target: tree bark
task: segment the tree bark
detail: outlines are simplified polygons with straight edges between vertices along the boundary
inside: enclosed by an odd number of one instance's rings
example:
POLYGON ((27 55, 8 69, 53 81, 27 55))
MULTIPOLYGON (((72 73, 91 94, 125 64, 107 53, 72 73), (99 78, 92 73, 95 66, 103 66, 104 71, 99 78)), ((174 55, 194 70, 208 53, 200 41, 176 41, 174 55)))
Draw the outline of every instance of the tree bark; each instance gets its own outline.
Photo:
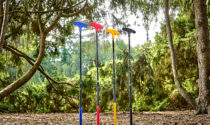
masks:
POLYGON ((179 80, 177 68, 177 58, 175 52, 173 43, 172 32, 169 16, 169 5, 168 0, 164 0, 164 7, 165 13, 164 11, 166 26, 168 39, 170 51, 171 57, 172 68, 173 74, 175 85, 182 97, 194 108, 196 107, 195 102, 192 96, 188 93, 187 92, 180 83, 179 80))
POLYGON ((198 59, 199 75, 198 85, 199 87, 199 96, 196 101, 197 105, 197 114, 206 114, 208 113, 207 108, 209 96, 210 82, 209 78, 210 74, 210 46, 209 35, 208 26, 207 11, 206 0, 196 0, 194 1, 195 17, 196 32, 197 50, 198 59))
POLYGON ((9 0, 6 0, 4 10, 4 16, 2 25, 1 29, 0 40, 0 52, 2 52, 4 41, 5 34, 7 26, 8 21, 8 17, 9 13, 8 15, 9 9, 9 0))

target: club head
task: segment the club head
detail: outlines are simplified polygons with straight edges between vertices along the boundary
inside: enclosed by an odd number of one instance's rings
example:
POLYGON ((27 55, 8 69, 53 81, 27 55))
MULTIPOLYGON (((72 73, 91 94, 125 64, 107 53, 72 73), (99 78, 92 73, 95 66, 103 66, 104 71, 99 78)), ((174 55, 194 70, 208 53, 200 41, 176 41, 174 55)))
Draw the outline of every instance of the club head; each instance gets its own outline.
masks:
POLYGON ((135 34, 137 32, 135 30, 128 28, 122 28, 122 30, 128 32, 128 34, 133 33, 135 34))
POLYGON ((79 28, 80 33, 82 31, 82 27, 83 27, 87 28, 87 24, 77 21, 74 21, 73 24, 78 26, 79 28))
POLYGON ((89 25, 95 28, 96 34, 98 32, 98 28, 103 29, 103 26, 101 24, 95 23, 90 23, 89 25))
POLYGON ((117 31, 113 29, 107 29, 106 32, 108 32, 112 34, 112 35, 113 40, 115 35, 119 35, 120 33, 117 31))

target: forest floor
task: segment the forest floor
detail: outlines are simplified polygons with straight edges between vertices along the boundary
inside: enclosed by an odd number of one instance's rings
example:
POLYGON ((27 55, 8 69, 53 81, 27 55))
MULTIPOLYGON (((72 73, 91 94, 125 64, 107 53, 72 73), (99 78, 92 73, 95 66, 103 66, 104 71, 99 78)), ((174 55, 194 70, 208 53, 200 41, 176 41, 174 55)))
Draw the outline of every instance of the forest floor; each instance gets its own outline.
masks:
MULTIPOLYGON (((133 121, 134 125, 210 125, 210 115, 195 115, 194 111, 187 110, 189 111, 174 111, 152 112, 138 112, 140 113, 135 112, 133 115, 133 121)), ((29 113, 0 113, 0 125, 53 125, 78 125, 79 123, 79 114, 77 113, 43 113, 39 114, 29 113)), ((95 125, 96 123, 96 113, 83 113, 83 125, 95 125)), ((113 123, 113 114, 111 113, 101 113, 100 116, 100 121, 101 125, 112 125, 113 123)), ((117 119, 118 125, 129 125, 129 113, 127 112, 120 112, 118 113, 117 114, 117 119)))

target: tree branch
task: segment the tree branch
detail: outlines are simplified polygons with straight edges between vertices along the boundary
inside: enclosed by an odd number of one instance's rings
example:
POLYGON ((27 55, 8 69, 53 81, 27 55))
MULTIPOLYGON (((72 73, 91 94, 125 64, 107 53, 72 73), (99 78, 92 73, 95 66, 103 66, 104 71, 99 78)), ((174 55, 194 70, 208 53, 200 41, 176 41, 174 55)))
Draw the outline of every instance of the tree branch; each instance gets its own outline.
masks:
POLYGON ((0 39, 0 51, 1 53, 4 43, 4 39, 7 25, 8 21, 8 17, 9 7, 9 0, 6 0, 4 11, 4 17, 1 30, 0 39))
MULTIPOLYGON (((14 9, 16 9, 22 1, 23 0, 21 0, 15 5, 14 9)), ((11 13, 9 20, 8 18, 9 22, 8 20, 9 23, 13 15, 13 13, 9 12, 7 13, 10 14, 11 13)))
POLYGON ((25 23, 21 23, 21 25, 19 26, 9 34, 7 35, 5 35, 5 41, 7 39, 16 33, 18 33, 18 32, 22 27, 24 24, 25 23))
MULTIPOLYGON (((9 51, 18 56, 22 57, 22 58, 26 59, 27 62, 33 66, 35 61, 35 60, 24 53, 13 47, 8 45, 4 45, 4 48, 9 51)), ((40 65, 38 69, 45 77, 51 81, 56 84, 64 84, 77 88, 79 88, 75 86, 71 83, 64 81, 59 82, 50 77, 44 70, 44 68, 40 65)))
MULTIPOLYGON (((48 33, 57 25, 57 24, 61 17, 62 13, 62 12, 61 10, 51 25, 43 32, 48 33)), ((64 0, 62 0, 60 9, 63 9, 64 0)))
POLYGON ((79 10, 73 13, 69 14, 62 14, 61 17, 66 17, 64 18, 72 17, 79 14, 81 12, 82 12, 87 5, 87 0, 86 1, 86 2, 84 6, 79 10))

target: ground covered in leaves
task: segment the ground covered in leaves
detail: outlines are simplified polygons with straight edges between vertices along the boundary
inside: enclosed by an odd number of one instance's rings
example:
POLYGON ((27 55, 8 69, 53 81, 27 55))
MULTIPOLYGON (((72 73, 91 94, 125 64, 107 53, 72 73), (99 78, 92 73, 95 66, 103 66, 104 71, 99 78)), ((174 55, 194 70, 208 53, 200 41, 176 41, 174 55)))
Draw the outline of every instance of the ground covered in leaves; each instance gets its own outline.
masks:
MULTIPOLYGON (((195 115, 194 111, 165 111, 163 112, 135 112, 133 115, 133 121, 134 125, 210 125, 210 115, 195 115)), ((44 114, 22 113, 0 113, 0 125, 20 125, 18 124, 25 125, 78 125, 79 123, 79 117, 78 113, 50 113, 44 114)), ((96 113, 83 113, 83 125, 95 125, 96 123, 96 113)), ((113 123, 113 114, 111 113, 101 113, 100 116, 100 121, 101 125, 112 125, 113 123)), ((129 125, 129 113, 125 112, 118 112, 117 117, 118 125, 129 125)))

